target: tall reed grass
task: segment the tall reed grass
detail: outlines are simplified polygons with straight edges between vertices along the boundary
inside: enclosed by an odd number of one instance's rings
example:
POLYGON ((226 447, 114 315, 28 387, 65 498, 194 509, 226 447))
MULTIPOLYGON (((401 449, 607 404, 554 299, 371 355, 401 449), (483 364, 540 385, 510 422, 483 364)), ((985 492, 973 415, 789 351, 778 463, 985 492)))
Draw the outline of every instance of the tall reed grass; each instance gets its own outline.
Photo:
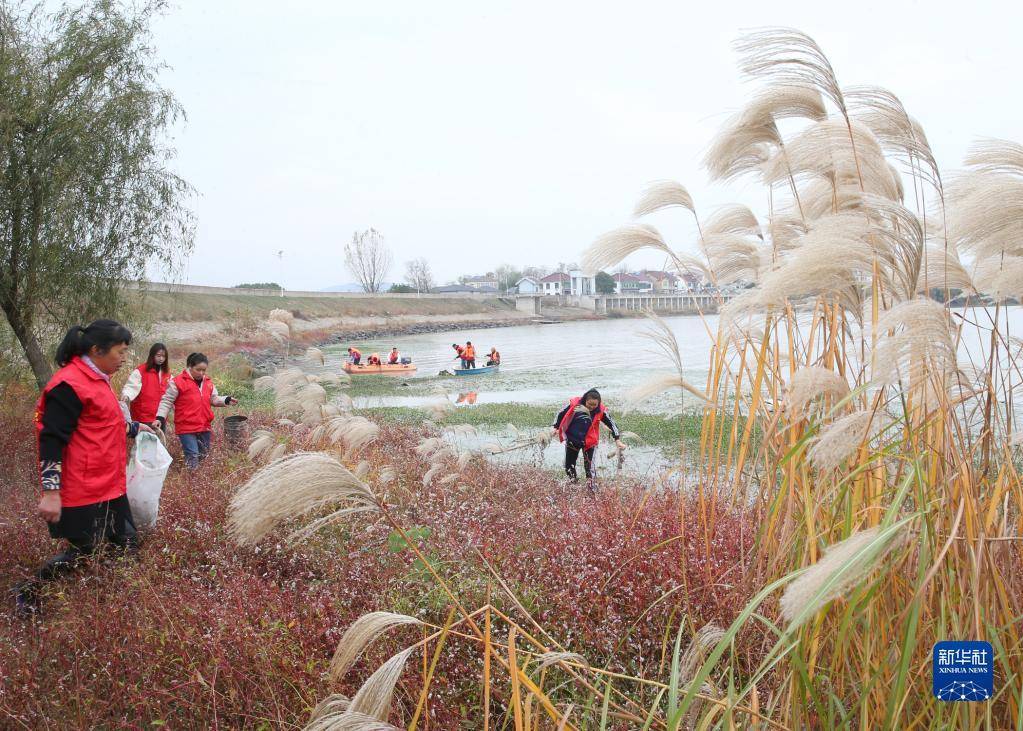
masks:
MULTIPOLYGON (((1023 666, 1018 623, 1023 595, 1018 579, 1023 491, 1013 449, 1020 342, 1008 332, 1004 300, 1023 293, 1023 146, 989 139, 973 146, 963 169, 947 176, 940 170, 923 130, 893 93, 874 87, 843 88, 826 55, 811 38, 793 29, 769 28, 746 35, 736 43, 742 73, 760 84, 747 106, 727 122, 709 148, 705 164, 711 180, 760 182, 768 215, 760 221, 747 206, 729 206, 705 216, 681 183, 658 182, 641 194, 637 217, 672 207, 694 220, 693 239, 680 251, 647 223, 631 223, 599 238, 583 257, 588 268, 607 267, 644 248, 662 252, 680 272, 697 270, 719 285, 740 281, 753 285, 725 307, 713 339, 707 383, 686 383, 669 330, 656 327, 653 337, 675 361, 679 373, 636 390, 636 401, 665 388, 681 388, 698 397, 703 412, 696 505, 677 517, 680 536, 697 534, 704 561, 713 562, 722 509, 753 510, 759 527, 754 550, 735 569, 737 577, 761 589, 726 628, 668 627, 664 638, 669 662, 657 678, 596 667, 544 630, 495 571, 492 588, 520 610, 513 619, 493 602, 464 606, 453 578, 430 559, 428 541, 412 537, 388 510, 386 486, 393 480, 299 454, 271 464, 236 495, 233 522, 242 544, 260 538, 278 522, 302 517, 316 501, 349 501, 392 525, 445 595, 452 612, 444 624, 422 625, 429 636, 388 659, 351 701, 338 697, 321 707, 311 728, 355 728, 395 720, 390 694, 414 648, 423 649, 425 700, 438 656, 449 642, 469 643, 480 650, 481 728, 909 728, 1023 727, 1023 666), (930 696, 930 648, 944 639, 985 639, 995 647, 996 693, 986 704, 940 704, 930 696), (270 488, 275 473, 286 483, 288 470, 297 470, 309 484, 293 504, 270 488), (754 629, 772 638, 753 659, 734 650, 740 637, 754 629), (952 308, 948 303, 958 294, 994 296, 992 307, 952 308)), ((343 667, 388 626, 412 621, 396 615, 371 615, 348 631, 336 653, 343 667)), ((425 481, 465 465, 435 442, 423 441, 420 453, 434 457, 425 481)), ((304 402, 286 376, 280 384, 286 402, 304 402)), ((418 708, 401 722, 411 729, 422 727, 418 708)), ((433 420, 444 420, 450 405, 431 404, 433 420)), ((263 434, 254 454, 273 445, 263 434)))

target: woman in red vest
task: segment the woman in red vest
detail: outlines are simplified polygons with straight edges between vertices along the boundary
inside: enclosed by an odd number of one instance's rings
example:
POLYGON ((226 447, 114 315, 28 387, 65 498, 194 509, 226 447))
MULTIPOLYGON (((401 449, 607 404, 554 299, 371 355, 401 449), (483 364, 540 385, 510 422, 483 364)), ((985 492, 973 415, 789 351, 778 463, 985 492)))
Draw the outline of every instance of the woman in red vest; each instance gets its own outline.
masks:
POLYGON ((610 414, 603 405, 600 393, 595 389, 590 389, 580 398, 574 398, 556 416, 552 425, 555 434, 565 445, 565 472, 572 481, 577 481, 576 467, 580 451, 583 451, 585 472, 588 486, 591 491, 595 491, 595 471, 593 465, 594 452, 599 441, 599 430, 601 422, 609 429, 618 449, 624 451, 625 445, 621 440, 621 434, 610 414))
POLYGON ((208 368, 208 359, 203 353, 193 353, 188 356, 185 369, 171 380, 157 410, 155 426, 165 429, 167 417, 172 408, 175 414, 175 431, 182 446, 186 464, 189 469, 195 469, 207 455, 210 447, 212 422, 214 418, 212 407, 220 407, 238 403, 232 396, 221 397, 211 379, 206 375, 208 368))
POLYGON ((127 439, 135 437, 139 430, 150 431, 149 425, 127 421, 109 380, 124 363, 131 340, 131 331, 112 320, 98 320, 85 327, 72 327, 58 347, 56 359, 59 369, 44 388, 36 405, 35 420, 38 437, 40 479, 42 492, 37 513, 47 522, 51 537, 66 539, 69 548, 48 561, 33 578, 17 588, 18 609, 30 613, 38 609, 37 595, 40 585, 72 570, 79 559, 94 552, 106 540, 128 551, 137 548, 137 536, 126 492, 127 439))
POLYGON ((150 425, 156 418, 158 407, 170 381, 167 347, 161 343, 155 343, 150 350, 147 360, 131 373, 121 392, 121 400, 130 406, 130 413, 132 420, 150 425))

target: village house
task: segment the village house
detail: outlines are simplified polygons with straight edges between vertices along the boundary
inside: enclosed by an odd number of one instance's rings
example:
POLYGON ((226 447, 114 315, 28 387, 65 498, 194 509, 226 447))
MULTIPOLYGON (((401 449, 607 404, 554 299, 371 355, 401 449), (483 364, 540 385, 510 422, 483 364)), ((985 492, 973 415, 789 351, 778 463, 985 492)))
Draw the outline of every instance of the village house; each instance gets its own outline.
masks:
POLYGON ((482 291, 498 291, 498 278, 493 272, 489 272, 485 275, 479 276, 471 276, 465 277, 462 283, 471 288, 482 291))
POLYGON ((520 279, 516 284, 516 291, 520 294, 536 294, 541 293, 542 288, 540 283, 532 277, 527 276, 520 279))
POLYGON ((569 293, 570 283, 571 280, 568 274, 564 272, 555 272, 541 279, 540 283, 542 286, 542 293, 547 296, 556 296, 569 293))

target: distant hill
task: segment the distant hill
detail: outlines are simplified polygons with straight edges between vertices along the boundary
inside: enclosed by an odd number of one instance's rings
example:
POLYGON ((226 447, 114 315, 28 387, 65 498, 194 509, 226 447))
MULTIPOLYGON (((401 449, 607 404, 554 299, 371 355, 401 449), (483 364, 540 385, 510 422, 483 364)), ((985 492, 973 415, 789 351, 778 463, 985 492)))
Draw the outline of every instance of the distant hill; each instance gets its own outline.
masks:
MULTIPOLYGON (((325 292, 362 292, 363 290, 361 285, 354 283, 349 283, 347 284, 340 284, 327 287, 319 290, 325 292)), ((386 282, 381 285, 381 291, 384 292, 391 287, 392 283, 386 282)))

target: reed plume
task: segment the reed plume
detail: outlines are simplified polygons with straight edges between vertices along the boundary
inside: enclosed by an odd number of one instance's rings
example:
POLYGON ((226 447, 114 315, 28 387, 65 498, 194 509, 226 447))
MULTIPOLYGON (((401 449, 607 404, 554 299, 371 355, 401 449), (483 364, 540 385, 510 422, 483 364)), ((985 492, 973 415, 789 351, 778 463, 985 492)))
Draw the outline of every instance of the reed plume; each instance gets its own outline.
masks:
POLYGON ((229 503, 227 525, 229 534, 236 544, 243 546, 256 544, 281 523, 330 505, 345 503, 360 511, 376 509, 376 501, 369 488, 336 460, 324 454, 302 452, 278 459, 261 469, 239 488, 229 503))
POLYGON ((395 686, 399 680, 409 656, 413 651, 412 647, 395 654, 365 681, 353 698, 348 713, 361 713, 385 722, 390 712, 391 700, 395 686))
POLYGON ((421 621, 413 617, 397 613, 378 611, 363 615, 350 625, 340 640, 330 664, 329 673, 332 682, 340 681, 367 647, 387 631, 397 626, 420 625, 421 621))
POLYGON ((799 370, 793 375, 789 389, 787 399, 789 407, 794 414, 801 415, 806 413, 806 409, 810 402, 822 397, 830 396, 835 399, 841 399, 849 393, 848 381, 841 375, 832 370, 817 366, 808 366, 799 370))
POLYGON ((854 587, 859 585, 896 544, 898 539, 904 535, 905 528, 904 524, 892 529, 877 527, 856 532, 846 539, 829 547, 818 561, 788 585, 780 601, 781 614, 790 624, 787 630, 791 631, 798 625, 797 620, 805 621, 831 601, 845 595, 854 587))
POLYGON ((842 417, 821 429, 819 434, 813 441, 809 450, 809 456, 814 465, 820 470, 826 472, 836 469, 847 459, 851 457, 864 443, 868 436, 874 415, 868 410, 860 410, 842 417))
POLYGON ((638 218, 669 207, 681 207, 695 213, 695 207, 691 196, 684 186, 674 181, 657 181, 648 185, 634 209, 633 215, 638 218))

